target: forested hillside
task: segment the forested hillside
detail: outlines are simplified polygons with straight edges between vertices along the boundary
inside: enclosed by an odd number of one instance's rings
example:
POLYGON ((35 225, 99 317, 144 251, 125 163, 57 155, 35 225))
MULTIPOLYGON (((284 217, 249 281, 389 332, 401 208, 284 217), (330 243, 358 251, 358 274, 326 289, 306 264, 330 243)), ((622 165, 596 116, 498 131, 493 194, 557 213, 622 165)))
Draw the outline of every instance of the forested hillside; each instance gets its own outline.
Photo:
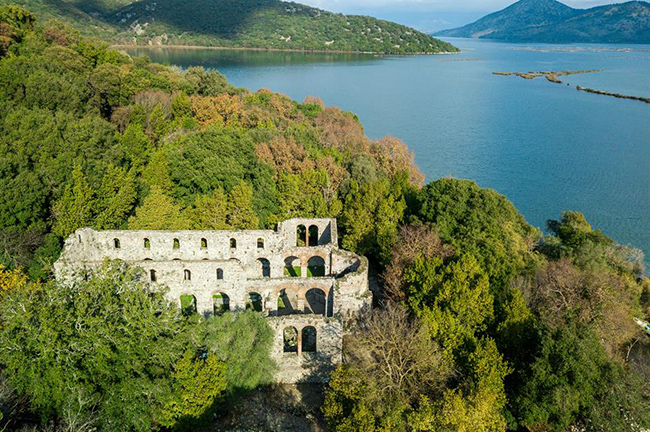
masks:
MULTIPOLYGON (((261 313, 249 312, 206 317, 179 310, 140 282, 137 271, 109 261, 99 273, 70 285, 51 281, 51 265, 60 252, 63 239, 78 228, 211 229, 273 227, 277 221, 292 217, 337 217, 341 247, 367 255, 380 275, 379 306, 361 320, 345 342, 345 362, 332 374, 322 405, 313 407, 331 431, 624 431, 650 428, 648 339, 632 318, 647 318, 650 305, 650 282, 644 277, 643 256, 592 228, 580 213, 567 212, 548 223, 548 235, 531 226, 505 197, 470 181, 445 178, 426 183, 406 146, 396 138, 369 140, 355 115, 325 106, 315 97, 300 103, 266 90, 253 93, 230 85, 222 75, 195 67, 183 71, 128 57, 54 23, 38 24, 28 11, 0 7, 0 378, 0 429, 31 431, 112 431, 195 430, 206 423, 217 429, 222 415, 248 395, 267 390, 275 367, 269 356, 273 334, 261 313)), ((261 430, 285 430, 278 415, 261 430)))
POLYGON ((32 11, 42 20, 54 18, 72 25, 87 35, 96 36, 113 43, 130 44, 196 45, 207 46, 306 50, 356 51, 394 54, 456 52, 456 48, 449 44, 405 26, 364 16, 348 16, 332 13, 296 3, 277 0, 143 0, 100 0, 92 1, 70 0, 0 0, 0 4, 18 4, 32 11))

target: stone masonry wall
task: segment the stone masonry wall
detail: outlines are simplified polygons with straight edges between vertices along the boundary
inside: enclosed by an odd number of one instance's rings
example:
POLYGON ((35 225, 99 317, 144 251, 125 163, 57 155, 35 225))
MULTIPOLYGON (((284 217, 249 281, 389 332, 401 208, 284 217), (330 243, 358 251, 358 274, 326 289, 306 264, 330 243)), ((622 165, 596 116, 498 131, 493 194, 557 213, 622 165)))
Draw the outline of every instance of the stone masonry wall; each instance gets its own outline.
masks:
POLYGON ((181 307, 181 298, 191 298, 197 311, 206 316, 227 309, 233 311, 251 308, 265 314, 276 333, 272 355, 280 367, 276 378, 279 382, 324 381, 329 370, 341 361, 342 334, 345 322, 371 305, 371 295, 368 289, 368 266, 366 258, 338 249, 336 219, 293 219, 279 223, 277 230, 223 231, 99 231, 81 228, 66 240, 62 255, 55 265, 55 276, 61 280, 72 280, 88 270, 98 267, 106 260, 120 260, 143 270, 143 279, 154 285, 168 287, 166 297, 181 307))

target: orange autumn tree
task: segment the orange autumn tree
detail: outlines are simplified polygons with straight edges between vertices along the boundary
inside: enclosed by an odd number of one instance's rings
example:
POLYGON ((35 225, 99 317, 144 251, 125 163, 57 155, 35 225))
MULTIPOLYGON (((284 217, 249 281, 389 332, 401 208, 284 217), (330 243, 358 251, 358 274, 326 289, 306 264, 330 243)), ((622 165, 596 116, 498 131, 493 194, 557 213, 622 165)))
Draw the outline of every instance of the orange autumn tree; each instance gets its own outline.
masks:
POLYGON ((370 152, 378 164, 378 167, 386 171, 390 178, 401 172, 408 172, 411 184, 418 186, 422 186, 425 178, 423 174, 416 165, 414 159, 414 153, 410 151, 405 143, 396 137, 388 136, 372 142, 370 152))
POLYGON ((224 93, 216 96, 192 96, 190 99, 192 110, 197 121, 203 126, 208 126, 213 124, 222 125, 230 125, 239 124, 242 118, 244 111, 244 106, 239 96, 224 93))

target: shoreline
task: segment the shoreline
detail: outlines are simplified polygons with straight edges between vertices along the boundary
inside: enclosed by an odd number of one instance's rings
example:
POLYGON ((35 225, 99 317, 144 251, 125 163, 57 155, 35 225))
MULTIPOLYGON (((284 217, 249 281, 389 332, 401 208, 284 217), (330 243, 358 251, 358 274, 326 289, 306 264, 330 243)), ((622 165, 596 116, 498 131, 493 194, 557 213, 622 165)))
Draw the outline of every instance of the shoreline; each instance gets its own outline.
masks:
POLYGON ((447 55, 460 54, 462 51, 452 52, 442 51, 437 53, 429 52, 397 53, 392 53, 368 51, 325 50, 309 49, 281 48, 240 47, 203 46, 199 45, 143 45, 121 44, 110 44, 109 48, 119 50, 140 48, 147 49, 162 49, 166 48, 177 49, 212 50, 219 51, 246 51, 269 52, 293 52, 297 53, 340 54, 372 55, 381 56, 405 56, 447 55))

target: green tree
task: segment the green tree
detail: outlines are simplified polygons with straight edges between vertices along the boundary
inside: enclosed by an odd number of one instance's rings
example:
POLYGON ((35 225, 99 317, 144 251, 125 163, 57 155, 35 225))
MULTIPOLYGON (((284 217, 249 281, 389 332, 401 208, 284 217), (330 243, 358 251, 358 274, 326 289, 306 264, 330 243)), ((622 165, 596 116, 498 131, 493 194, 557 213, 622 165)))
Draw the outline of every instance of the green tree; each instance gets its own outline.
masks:
MULTIPOLYGON (((174 374, 184 352, 191 347, 193 325, 181 316, 177 308, 166 301, 161 291, 152 291, 140 282, 140 273, 135 270, 126 270, 120 265, 107 264, 98 271, 95 277, 70 283, 51 282, 43 286, 29 286, 15 291, 0 304, 0 342, 4 348, 0 353, 0 361, 12 387, 20 394, 28 396, 31 406, 43 420, 74 417, 78 421, 90 422, 101 431, 151 431, 166 404, 178 397, 176 380, 188 395, 187 375, 180 369, 178 378, 174 374)), ((200 388, 191 397, 202 399, 200 388)))
POLYGON ((274 332, 269 326, 265 318, 260 314, 250 311, 239 313, 227 313, 210 317, 207 322, 204 342, 210 353, 216 356, 228 366, 225 373, 229 391, 244 390, 250 390, 262 385, 269 384, 273 378, 276 366, 270 355, 273 342, 274 332))
POLYGON ((309 217, 322 218, 335 217, 340 213, 342 206, 336 195, 330 196, 325 196, 325 191, 329 190, 330 180, 328 174, 323 170, 307 170, 296 174, 291 174, 284 172, 280 173, 278 177, 278 195, 282 198, 279 203, 279 213, 278 218, 281 220, 297 217, 309 217))
POLYGON ((600 230, 593 230, 592 226, 587 221, 582 213, 571 211, 562 212, 562 217, 560 221, 550 220, 547 223, 549 230, 561 241, 563 246, 570 250, 576 251, 585 246, 586 243, 602 244, 608 246, 613 244, 613 240, 604 235, 600 230))
POLYGON ((376 428, 376 420, 371 408, 365 399, 366 384, 361 370, 351 370, 347 365, 341 365, 331 375, 323 406, 323 412, 330 429, 335 432, 374 432, 376 428))
MULTIPOLYGON (((124 151, 129 158, 132 165, 137 167, 143 165, 147 160, 148 154, 152 146, 141 125, 137 123, 130 123, 127 127, 122 136, 121 141, 124 151)), ((158 159, 161 156, 157 155, 158 159)))
POLYGON ((151 156, 149 162, 143 171, 142 178, 145 184, 150 188, 156 188, 166 193, 170 193, 172 189, 173 185, 170 175, 170 169, 168 160, 165 154, 162 150, 156 150, 151 156))
POLYGON ((381 262, 385 263, 389 260, 391 249, 397 238, 398 226, 403 219, 406 204, 403 194, 403 184, 382 180, 377 183, 360 185, 355 181, 351 182, 350 189, 346 196, 340 218, 340 224, 342 231, 342 238, 341 243, 343 248, 362 254, 378 256, 381 262))
POLYGON ((511 277, 517 274, 534 260, 533 250, 540 233, 527 223, 523 217, 507 199, 493 190, 480 188, 472 181, 444 178, 428 184, 419 193, 415 213, 420 220, 433 225, 443 241, 465 252, 473 254, 489 275, 494 289, 501 290, 506 287, 511 277))
POLYGON ((605 383, 604 377, 610 374, 608 370, 611 366, 605 356, 601 345, 589 329, 572 326, 564 326, 544 335, 539 356, 532 364, 524 385, 519 395, 512 404, 518 411, 518 417, 522 425, 528 426, 539 425, 546 425, 553 431, 566 431, 579 417, 580 413, 596 404, 599 393, 603 391, 605 383))
POLYGON ((260 162, 255 153, 255 146, 249 133, 241 128, 228 127, 221 129, 209 129, 192 134, 168 144, 165 148, 169 163, 169 170, 174 187, 174 196, 189 206, 197 196, 212 193, 216 187, 221 187, 228 192, 244 180, 254 186, 254 204, 257 214, 272 209, 276 194, 272 171, 270 167, 260 162))
POLYGON ((192 109, 190 100, 188 96, 183 92, 179 92, 174 98, 172 102, 172 115, 175 120, 180 120, 192 116, 192 109))
POLYGON ((130 229, 139 230, 176 230, 187 229, 189 225, 188 221, 183 216, 181 207, 174 203, 173 199, 160 189, 155 186, 145 199, 140 207, 137 208, 135 215, 130 218, 128 223, 130 229))
POLYGON ((147 132, 152 141, 160 146, 160 142, 167 132, 168 132, 169 128, 168 116, 161 105, 162 104, 157 104, 153 109, 149 115, 147 132))
POLYGON ((228 215, 227 220, 229 225, 234 229, 257 229, 259 226, 259 220, 253 208, 253 187, 247 183, 242 181, 231 190, 228 196, 228 215))
POLYGON ((216 403, 218 399, 226 389, 225 364, 213 355, 205 355, 205 357, 198 357, 193 351, 187 351, 176 365, 174 388, 172 400, 165 405, 162 414, 162 424, 175 430, 192 430, 203 423, 211 420, 216 410, 216 403))
POLYGON ((427 324, 433 338, 439 341, 445 350, 453 352, 475 337, 479 333, 487 329, 487 325, 493 317, 493 298, 490 292, 488 278, 472 255, 465 254, 446 263, 439 257, 417 259, 413 265, 404 271, 406 302, 415 313, 420 316, 427 324))
POLYGON ((89 185, 80 165, 75 164, 72 174, 72 182, 66 188, 61 198, 53 205, 53 212, 55 219, 53 232, 62 237, 67 237, 79 228, 91 226, 93 219, 93 214, 95 210, 95 194, 93 190, 89 185))
POLYGON ((104 118, 109 119, 114 109, 120 105, 122 101, 121 92, 121 72, 119 68, 112 64, 106 63, 97 67, 92 73, 89 80, 89 84, 93 92, 96 105, 104 118))
POLYGON ((227 217, 228 205, 226 195, 222 188, 216 188, 212 195, 203 195, 197 198, 193 208, 188 210, 189 218, 191 222, 191 228, 201 230, 223 230, 228 229, 231 227, 227 222, 227 217))
POLYGON ((135 177, 133 171, 127 172, 126 169, 115 167, 110 164, 99 189, 98 189, 95 207, 95 211, 97 215, 94 223, 94 227, 101 230, 114 229, 119 227, 126 222, 127 217, 131 212, 135 204, 137 192, 136 189, 135 177))
POLYGON ((493 341, 483 338, 467 357, 467 364, 469 379, 462 388, 447 391, 442 398, 433 401, 424 395, 421 399, 418 409, 408 416, 408 421, 413 431, 475 432, 497 432, 506 430, 506 422, 501 411, 505 403, 505 395, 503 381, 509 370, 506 366, 493 341))

